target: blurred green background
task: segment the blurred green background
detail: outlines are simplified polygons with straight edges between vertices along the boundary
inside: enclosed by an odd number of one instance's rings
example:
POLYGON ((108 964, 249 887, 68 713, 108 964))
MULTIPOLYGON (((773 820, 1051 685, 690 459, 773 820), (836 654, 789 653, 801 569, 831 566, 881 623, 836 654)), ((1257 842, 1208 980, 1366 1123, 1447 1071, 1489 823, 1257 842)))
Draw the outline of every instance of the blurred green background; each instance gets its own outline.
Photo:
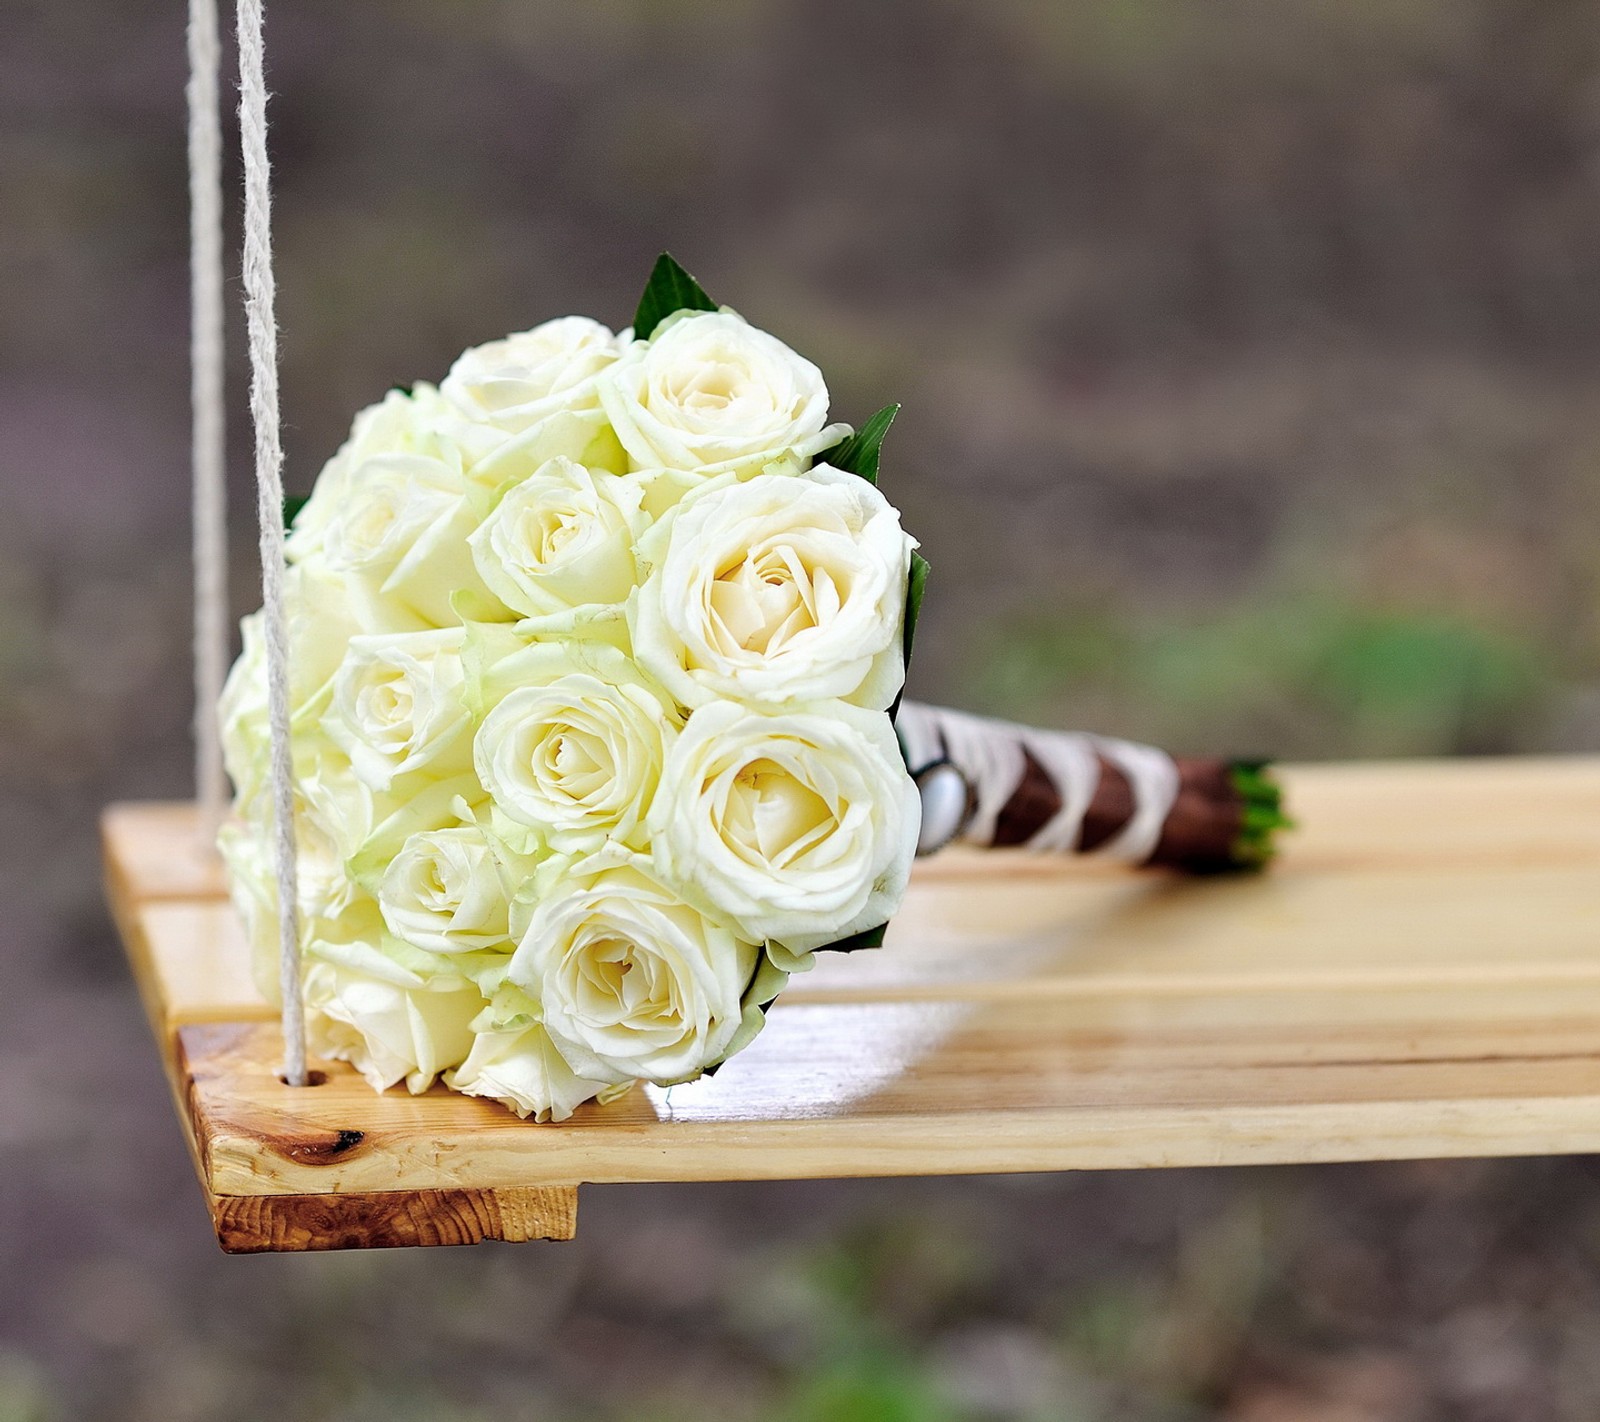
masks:
MULTIPOLYGON (((913 682, 923 698, 1210 750, 1307 758, 1588 749, 1600 746, 1600 45, 1593 6, 1570 0, 565 0, 273 0, 269 16, 289 487, 305 491, 356 410, 394 383, 439 377, 461 347, 573 310, 624 323, 654 253, 669 246, 714 292, 821 364, 845 419, 903 400, 883 479, 935 567, 913 682)), ((98 890, 93 819, 106 799, 187 793, 187 279, 180 0, 5 0, 0 21, 0 1191, 0 1419, 612 1420, 1226 1419, 1254 1422, 1600 1417, 1600 1170, 1583 1160, 939 1181, 587 1190, 574 1245, 232 1262, 217 1256, 98 890)), ((242 362, 235 362, 236 608, 254 605, 242 362)))

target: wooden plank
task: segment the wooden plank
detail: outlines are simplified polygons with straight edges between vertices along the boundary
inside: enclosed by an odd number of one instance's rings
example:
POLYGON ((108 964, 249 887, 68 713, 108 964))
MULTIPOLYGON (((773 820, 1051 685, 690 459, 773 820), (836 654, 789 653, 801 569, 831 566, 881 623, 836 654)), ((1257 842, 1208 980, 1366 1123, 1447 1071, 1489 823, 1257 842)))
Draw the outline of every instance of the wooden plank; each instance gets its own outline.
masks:
POLYGON ((509 1242, 573 1238, 576 1226, 576 1190, 567 1189, 515 1189, 483 1190, 443 1189, 315 1195, 209 1197, 220 1245, 228 1253, 287 1252, 343 1249, 474 1244, 490 1240, 509 1242))
POLYGON ((1600 758, 1290 768, 1290 808, 1304 827, 1271 874, 1242 880, 1188 881, 1013 853, 953 854, 922 866, 883 951, 832 958, 791 984, 755 1045, 709 1080, 666 1091, 646 1087, 555 1128, 527 1124, 494 1105, 444 1092, 375 1095, 343 1064, 323 1064, 324 1084, 297 1092, 276 1081, 279 1042, 271 1010, 253 996, 238 924, 203 874, 187 897, 173 893, 179 874, 146 867, 163 837, 194 840, 174 807, 124 807, 107 826, 108 882, 225 1247, 292 1248, 561 1235, 578 1182, 772 1178, 1562 1153, 1600 1150, 1600 758))
POLYGON ((1228 995, 1167 999, 1050 997, 1028 1001, 778 1005, 761 1040, 709 1081, 665 1091, 646 1087, 607 1107, 586 1107, 560 1130, 533 1130, 488 1103, 464 1101, 442 1090, 375 1103, 367 1086, 347 1070, 330 1065, 327 1085, 305 1093, 274 1086, 277 1034, 259 1026, 194 1027, 181 1034, 195 1068, 192 1101, 213 1184, 232 1193, 503 1182, 552 1183, 1007 1171, 1469 1154, 1516 1154, 1600 1148, 1600 983, 1575 998, 1570 987, 1413 992, 1381 1011, 1369 993, 1260 995, 1246 1007, 1228 995), (1372 1110, 1368 1135, 1355 1127, 1372 1110))
POLYGON ((197 1023, 277 1020, 277 1009, 263 999, 252 976, 249 951, 239 921, 228 900, 183 901, 160 899, 133 905, 127 919, 136 962, 142 963, 144 972, 158 985, 153 995, 158 1005, 158 1030, 171 1034, 183 1026, 197 1023))
POLYGON ((105 860, 131 881, 141 899, 226 898, 227 888, 223 865, 210 837, 202 832, 195 806, 188 803, 142 803, 110 806, 100 821, 105 860))
POLYGON ((1293 852, 1266 876, 1227 880, 1183 880, 1154 875, 1088 879, 1069 875, 988 881, 973 878, 920 880, 893 924, 883 952, 823 958, 810 974, 794 979, 784 1001, 962 994, 992 988, 1030 994, 1062 979, 1091 988, 1107 980, 1164 991, 1176 978, 1193 981, 1197 991, 1236 990, 1240 981, 1256 977, 1270 985, 1325 985, 1331 980, 1384 981, 1418 976, 1431 983, 1508 969, 1570 972, 1582 978, 1600 966, 1600 858, 1576 866, 1325 868, 1306 864, 1293 852))

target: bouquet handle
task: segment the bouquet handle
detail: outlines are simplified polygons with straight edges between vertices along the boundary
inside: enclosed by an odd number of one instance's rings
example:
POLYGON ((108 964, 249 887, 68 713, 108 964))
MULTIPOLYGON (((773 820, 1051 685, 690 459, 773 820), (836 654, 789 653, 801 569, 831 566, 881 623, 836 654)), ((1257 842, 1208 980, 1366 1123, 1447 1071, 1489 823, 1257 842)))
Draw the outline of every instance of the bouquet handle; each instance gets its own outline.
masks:
POLYGON ((1020 847, 1034 852, 1091 854, 1130 864, 1201 873, 1259 869, 1273 856, 1276 831, 1291 825, 1282 807, 1282 792, 1265 761, 1218 758, 1176 758, 1154 747, 1094 734, 1048 730, 908 701, 899 708, 896 725, 910 770, 923 799, 923 822, 918 852, 927 855, 955 841, 982 847, 1020 847))

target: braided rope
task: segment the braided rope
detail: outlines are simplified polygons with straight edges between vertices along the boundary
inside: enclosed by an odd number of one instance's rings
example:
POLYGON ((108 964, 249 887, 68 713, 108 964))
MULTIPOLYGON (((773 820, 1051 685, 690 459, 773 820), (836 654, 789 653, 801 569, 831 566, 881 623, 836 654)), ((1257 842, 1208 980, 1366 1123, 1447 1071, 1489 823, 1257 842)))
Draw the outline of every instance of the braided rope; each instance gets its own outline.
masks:
POLYGON ((284 607, 285 550, 275 288, 272 254, 270 163, 268 155, 262 0, 237 0, 237 18, 240 61, 240 116, 245 188, 243 269, 251 371, 251 408, 255 434, 255 463, 263 593, 263 626, 267 667, 283 1030, 285 1045, 284 1079, 292 1086, 307 1085, 305 1016, 301 988, 287 624, 284 607))
POLYGON ((194 737, 196 795, 202 844, 210 848, 226 811, 229 796, 222 754, 218 709, 229 657, 225 469, 225 334, 219 72, 221 59, 217 0, 190 0, 187 37, 189 64, 187 92, 191 247, 191 364, 194 604, 193 648, 195 681, 194 737))

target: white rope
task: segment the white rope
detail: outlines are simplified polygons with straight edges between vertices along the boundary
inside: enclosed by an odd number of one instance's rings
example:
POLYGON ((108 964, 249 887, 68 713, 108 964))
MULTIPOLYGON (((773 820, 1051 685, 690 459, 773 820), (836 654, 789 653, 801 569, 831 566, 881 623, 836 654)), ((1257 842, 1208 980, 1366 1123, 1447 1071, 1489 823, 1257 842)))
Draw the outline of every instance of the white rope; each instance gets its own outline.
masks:
POLYGON ((984 847, 993 843, 999 817, 1026 775, 1025 750, 1048 772, 1062 800, 1058 812, 1026 841, 1026 848, 1035 852, 1072 852, 1080 843, 1083 821, 1099 785, 1101 757, 1117 767, 1128 781, 1135 809, 1123 828, 1091 853, 1140 864, 1154 852, 1181 785, 1177 765, 1165 752, 1128 742, 1084 734, 1043 730, 907 701, 899 709, 896 724, 913 775, 945 759, 955 766, 971 788, 972 809, 957 838, 984 847))
POLYGON ((219 73, 221 56, 217 0, 190 0, 188 30, 189 80, 187 88, 191 245, 191 356, 195 700, 194 723, 196 799, 200 810, 200 842, 211 850, 227 807, 228 793, 221 746, 218 706, 227 669, 229 648, 225 482, 224 297, 219 73))
POLYGON ((280 933, 280 974, 286 1081, 295 1086, 307 1085, 305 1025, 301 986, 287 628, 283 603, 284 561, 283 499, 274 276, 272 261, 270 166, 268 158, 262 0, 237 0, 241 95, 240 114, 245 190, 243 274, 248 325, 264 612, 263 619, 268 679, 272 793, 276 836, 275 861, 280 933))

